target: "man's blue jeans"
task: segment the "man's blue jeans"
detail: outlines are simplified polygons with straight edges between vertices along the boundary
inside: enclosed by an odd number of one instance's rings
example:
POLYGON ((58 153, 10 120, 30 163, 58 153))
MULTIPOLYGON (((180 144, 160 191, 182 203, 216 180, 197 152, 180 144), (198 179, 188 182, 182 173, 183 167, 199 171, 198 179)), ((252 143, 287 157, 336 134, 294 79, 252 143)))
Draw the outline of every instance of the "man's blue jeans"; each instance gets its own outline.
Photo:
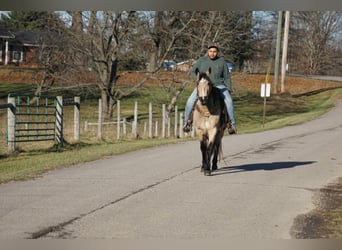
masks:
MULTIPOLYGON (((232 126, 235 126, 235 122, 234 109, 232 98, 228 89, 223 85, 214 86, 219 89, 220 89, 220 94, 223 99, 224 97, 224 102, 227 108, 228 113, 232 126)), ((190 114, 197 98, 197 88, 195 88, 191 95, 189 97, 186 104, 185 109, 185 121, 186 123, 189 119, 190 114)))

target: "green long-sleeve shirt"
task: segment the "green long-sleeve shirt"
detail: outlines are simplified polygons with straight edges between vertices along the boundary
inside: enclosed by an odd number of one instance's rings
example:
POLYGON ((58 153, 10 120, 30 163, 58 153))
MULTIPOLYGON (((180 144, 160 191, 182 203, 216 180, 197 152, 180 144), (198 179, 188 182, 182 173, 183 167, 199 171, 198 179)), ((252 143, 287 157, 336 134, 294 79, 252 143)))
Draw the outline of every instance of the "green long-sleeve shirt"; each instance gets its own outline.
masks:
POLYGON ((215 86, 218 85, 224 85, 229 89, 227 90, 231 91, 231 79, 229 70, 225 61, 222 57, 218 57, 213 60, 211 59, 206 55, 199 58, 192 68, 190 74, 193 79, 196 80, 197 78, 195 71, 196 71, 196 67, 200 72, 206 72, 209 68, 210 66, 211 70, 210 78, 215 86))

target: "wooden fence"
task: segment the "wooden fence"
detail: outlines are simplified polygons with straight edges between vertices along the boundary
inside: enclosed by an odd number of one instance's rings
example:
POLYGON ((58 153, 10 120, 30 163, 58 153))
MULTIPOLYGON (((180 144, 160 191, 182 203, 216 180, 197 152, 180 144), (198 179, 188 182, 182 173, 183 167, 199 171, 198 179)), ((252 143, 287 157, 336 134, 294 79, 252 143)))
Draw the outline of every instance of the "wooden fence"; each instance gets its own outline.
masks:
MULTIPOLYGON (((167 138, 171 137, 180 138, 186 136, 183 132, 183 123, 184 117, 182 112, 178 113, 178 108, 179 107, 175 106, 175 110, 172 115, 173 117, 168 116, 166 110, 166 105, 162 103, 162 112, 161 119, 154 119, 153 114, 153 107, 152 103, 149 103, 148 112, 148 117, 147 121, 142 121, 143 124, 139 124, 138 117, 139 117, 138 110, 138 102, 134 102, 133 121, 129 123, 126 118, 122 117, 121 112, 121 105, 119 100, 117 106, 117 115, 116 120, 109 122, 104 122, 102 116, 102 102, 99 98, 98 105, 98 117, 97 121, 84 121, 84 131, 88 132, 92 126, 97 126, 97 137, 102 140, 103 136, 103 126, 109 126, 116 127, 116 139, 119 140, 129 135, 129 127, 130 131, 131 137, 136 138, 146 137, 151 138, 156 137, 167 138), (173 122, 170 121, 173 119, 173 122)), ((192 136, 195 134, 191 134, 192 136)))
MULTIPOLYGON (((122 114, 120 100, 117 104, 116 117, 110 122, 104 122, 102 115, 102 100, 98 99, 98 115, 97 120, 88 121, 84 119, 84 126, 83 130, 80 126, 81 117, 80 110, 81 105, 79 97, 75 97, 74 100, 63 100, 62 96, 57 97, 53 115, 55 119, 53 122, 53 135, 50 139, 61 144, 66 138, 75 142, 80 141, 80 135, 89 138, 96 127, 95 136, 101 140, 104 138, 104 130, 109 130, 112 136, 110 140, 121 140, 129 137, 134 139, 145 138, 181 138, 187 136, 194 136, 194 131, 189 135, 183 133, 183 113, 178 111, 177 105, 174 111, 169 117, 166 111, 166 105, 162 104, 161 110, 162 114, 153 116, 153 105, 149 102, 148 111, 148 119, 139 119, 138 106, 138 102, 134 102, 133 113, 133 120, 129 121, 122 114), (65 106, 74 106, 73 122, 70 113, 67 120, 65 119, 65 106), (65 133, 65 127, 66 123, 70 129, 65 133)), ((12 152, 16 150, 16 144, 25 142, 25 140, 19 140, 18 133, 19 129, 18 120, 18 107, 23 105, 16 102, 15 97, 9 97, 6 103, 0 105, 0 109, 7 109, 6 116, 6 138, 0 138, 0 141, 6 142, 8 151, 12 152)), ((27 105, 25 113, 31 119, 26 121, 21 121, 24 127, 20 129, 27 133, 21 137, 31 139, 26 141, 35 141, 38 143, 44 138, 38 133, 48 129, 37 126, 45 122, 38 120, 47 115, 52 116, 52 114, 39 114, 41 105, 37 102, 36 106, 28 106, 29 101, 24 105, 27 105), (28 131, 35 131, 34 135, 28 134, 28 131), (37 117, 35 121, 31 121, 32 117, 37 117), (29 113, 35 111, 34 115, 29 113), (35 123, 34 127, 30 125, 35 123)), ((43 110, 48 110, 46 106, 43 110)), ((1 152, 1 144, 0 146, 0 154, 1 152)))

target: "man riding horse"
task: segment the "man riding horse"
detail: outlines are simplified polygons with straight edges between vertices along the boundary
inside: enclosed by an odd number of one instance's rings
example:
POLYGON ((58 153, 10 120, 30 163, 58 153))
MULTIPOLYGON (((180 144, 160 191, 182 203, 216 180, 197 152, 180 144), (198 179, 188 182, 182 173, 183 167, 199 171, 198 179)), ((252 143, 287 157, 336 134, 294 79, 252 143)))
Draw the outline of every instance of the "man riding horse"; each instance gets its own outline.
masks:
MULTIPOLYGON (((210 43, 208 46, 207 55, 200 58, 198 60, 192 68, 190 73, 193 79, 197 79, 196 71, 204 72, 208 71, 209 68, 211 68, 211 72, 210 77, 215 87, 219 89, 221 98, 223 98, 229 117, 229 121, 227 125, 229 135, 230 134, 235 134, 237 130, 236 129, 235 125, 234 108, 232 98, 230 93, 231 91, 231 82, 230 73, 227 66, 226 62, 223 58, 218 56, 219 49, 217 43, 210 43)), ((182 130, 185 132, 190 132, 192 124, 191 114, 195 103, 197 98, 197 89, 196 87, 190 96, 187 101, 185 109, 185 119, 186 123, 182 130)))

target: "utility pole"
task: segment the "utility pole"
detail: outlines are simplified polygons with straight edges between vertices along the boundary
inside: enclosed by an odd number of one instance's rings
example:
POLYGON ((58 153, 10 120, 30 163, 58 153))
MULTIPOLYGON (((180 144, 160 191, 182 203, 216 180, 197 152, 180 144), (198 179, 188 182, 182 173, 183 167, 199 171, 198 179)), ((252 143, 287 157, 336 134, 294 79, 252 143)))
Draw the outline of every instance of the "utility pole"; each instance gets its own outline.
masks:
POLYGON ((284 93, 285 91, 285 76, 286 72, 287 56, 288 39, 289 27, 289 23, 290 11, 285 11, 285 17, 284 36, 283 46, 282 59, 282 63, 281 82, 281 93, 284 93))
POLYGON ((282 20, 283 12, 279 10, 278 15, 278 23, 277 32, 276 51, 275 59, 274 74, 274 93, 276 93, 278 92, 278 88, 279 70, 280 50, 281 40, 282 22, 282 20))

